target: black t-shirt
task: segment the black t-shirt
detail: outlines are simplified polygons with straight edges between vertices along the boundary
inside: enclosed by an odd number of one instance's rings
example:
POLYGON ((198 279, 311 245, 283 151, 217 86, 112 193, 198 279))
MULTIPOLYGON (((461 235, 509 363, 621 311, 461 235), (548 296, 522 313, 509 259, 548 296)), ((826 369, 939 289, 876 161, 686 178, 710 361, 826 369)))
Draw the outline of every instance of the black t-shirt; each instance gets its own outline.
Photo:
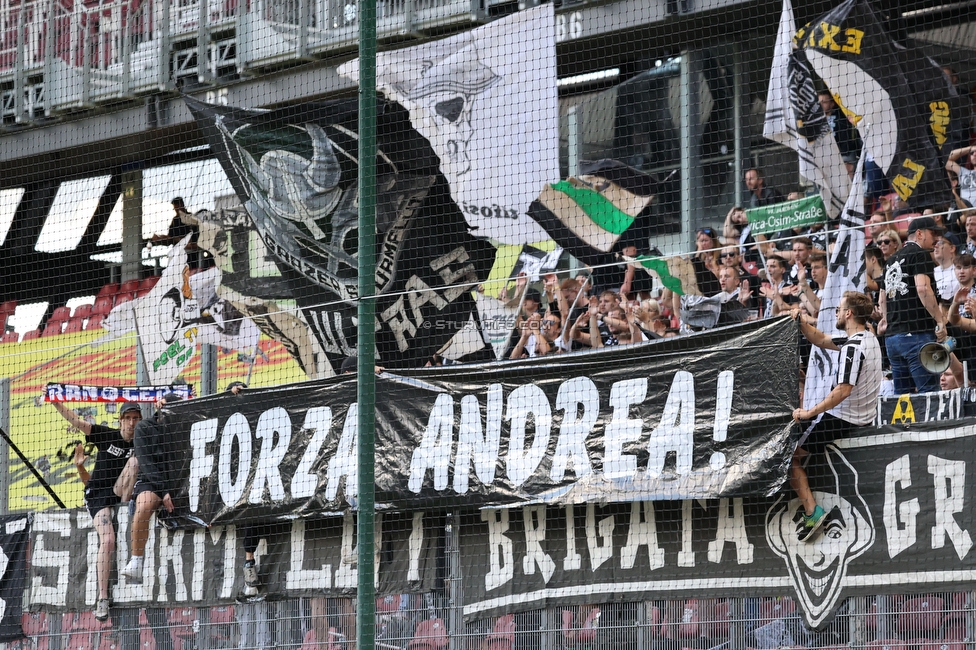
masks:
POLYGON ((702 259, 696 255, 692 259, 692 263, 699 292, 706 297, 711 297, 721 292, 721 286, 717 277, 707 267, 702 259))
POLYGON ((933 292, 937 291, 934 276, 934 262, 929 252, 924 250, 914 242, 908 242, 886 262, 882 286, 886 293, 887 335, 908 333, 933 332, 937 324, 919 300, 915 283, 915 275, 928 275, 933 292))
POLYGON ((99 425, 91 425, 91 431, 87 438, 89 442, 95 445, 98 451, 94 468, 91 474, 86 490, 93 494, 106 491, 111 493, 119 476, 132 452, 133 446, 131 441, 127 442, 122 437, 119 430, 99 425))

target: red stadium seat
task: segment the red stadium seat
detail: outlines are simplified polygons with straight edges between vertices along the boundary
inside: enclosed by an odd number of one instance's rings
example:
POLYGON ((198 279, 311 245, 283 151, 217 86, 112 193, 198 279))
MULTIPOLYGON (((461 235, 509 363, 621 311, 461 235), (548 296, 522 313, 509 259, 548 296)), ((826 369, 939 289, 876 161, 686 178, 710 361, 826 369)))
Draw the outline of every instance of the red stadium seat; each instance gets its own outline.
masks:
POLYGON ((55 308, 49 320, 54 321, 67 321, 71 316, 71 309, 66 306, 60 306, 55 308))
POLYGON ((681 619, 677 626, 677 636, 685 638, 696 638, 701 636, 701 632, 699 623, 700 619, 699 608, 699 601, 696 599, 690 599, 685 603, 681 612, 681 619))
POLYGON ((104 316, 103 314, 94 314, 91 318, 90 317, 85 325, 85 331, 100 329, 104 316))
POLYGON ((26 341, 38 338, 41 336, 41 329, 35 329, 24 333, 20 341, 26 341))
POLYGON ((18 302, 17 300, 8 300, 0 303, 0 312, 10 314, 14 313, 16 309, 18 302))
POLYGON ((92 304, 83 304, 77 306, 74 311, 72 317, 78 319, 86 319, 90 317, 92 312, 93 306, 92 304))
POLYGON ((110 297, 114 296, 119 290, 119 285, 116 283, 109 283, 100 288, 99 292, 97 294, 96 298, 105 296, 110 297))
POLYGON ((922 596, 909 599, 904 604, 897 620, 897 629, 900 634, 907 637, 935 638, 940 632, 945 615, 945 605, 942 598, 934 596, 922 596))
POLYGON ((0 339, 0 343, 14 343, 19 342, 20 335, 16 332, 10 331, 12 332, 5 332, 0 339))
POLYGON ((56 321, 52 320, 47 322, 42 332, 41 336, 44 337, 59 335, 61 334, 65 323, 64 321, 56 321))
POLYGON ((131 279, 125 281, 119 286, 118 293, 133 293, 139 289, 141 281, 137 279, 131 279))
POLYGON ((487 635, 487 650, 513 650, 515 643, 515 634, 516 626, 513 614, 507 614, 498 618, 491 633, 487 635))
POLYGON ((159 279, 159 276, 148 276, 141 281, 139 287, 139 291, 149 291, 155 286, 159 279))
POLYGON ((414 638, 408 643, 407 650, 438 650, 448 646, 448 639, 446 626, 443 620, 438 618, 421 621, 418 625, 414 638))
POLYGON ((117 306, 121 305, 134 299, 136 294, 132 293, 123 293, 121 292, 116 295, 114 305, 117 306))
POLYGON ((80 318, 73 318, 67 322, 62 333, 66 334, 80 332, 84 330, 84 320, 80 318))
POLYGON ((95 302, 92 309, 92 315, 104 315, 109 313, 113 306, 113 296, 101 296, 96 298, 95 302))

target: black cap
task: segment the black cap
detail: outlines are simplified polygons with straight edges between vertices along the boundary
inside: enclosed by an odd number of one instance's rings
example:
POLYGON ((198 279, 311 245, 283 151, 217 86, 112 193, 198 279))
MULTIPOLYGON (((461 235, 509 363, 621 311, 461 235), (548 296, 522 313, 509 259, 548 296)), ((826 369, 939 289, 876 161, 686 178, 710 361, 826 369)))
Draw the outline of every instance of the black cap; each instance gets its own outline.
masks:
POLYGON ((928 216, 920 216, 912 220, 909 224, 907 232, 909 236, 920 230, 928 230, 937 235, 941 235, 945 230, 943 227, 938 225, 932 217, 928 216))
POLYGON ((962 243, 961 237, 957 234, 952 232, 947 231, 940 236, 945 240, 950 243, 953 247, 958 249, 962 243))
POLYGON ((141 408, 140 404, 133 402, 125 402, 122 406, 119 412, 119 418, 127 412, 133 410, 141 412, 141 408))
POLYGON ((248 387, 246 383, 238 380, 239 381, 233 381, 227 386, 226 390, 229 391, 236 387, 246 388, 248 387))
POLYGON ((342 362, 340 370, 340 374, 355 373, 357 370, 358 356, 347 356, 342 362))
POLYGON ((183 399, 180 395, 174 392, 170 392, 163 395, 161 399, 168 404, 180 401, 183 399))
POLYGON ((537 303, 541 304, 541 295, 539 291, 532 288, 528 288, 525 294, 525 300, 532 300, 537 303))

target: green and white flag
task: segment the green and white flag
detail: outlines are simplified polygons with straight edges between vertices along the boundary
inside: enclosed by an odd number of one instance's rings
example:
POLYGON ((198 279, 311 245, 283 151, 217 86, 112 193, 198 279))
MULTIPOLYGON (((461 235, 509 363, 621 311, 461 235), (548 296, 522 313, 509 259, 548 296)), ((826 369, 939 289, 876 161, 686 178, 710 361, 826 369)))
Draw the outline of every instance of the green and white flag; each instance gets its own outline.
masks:
POLYGON ((819 194, 801 199, 746 210, 747 218, 753 235, 763 235, 778 232, 792 228, 803 227, 826 222, 827 216, 823 200, 819 194))

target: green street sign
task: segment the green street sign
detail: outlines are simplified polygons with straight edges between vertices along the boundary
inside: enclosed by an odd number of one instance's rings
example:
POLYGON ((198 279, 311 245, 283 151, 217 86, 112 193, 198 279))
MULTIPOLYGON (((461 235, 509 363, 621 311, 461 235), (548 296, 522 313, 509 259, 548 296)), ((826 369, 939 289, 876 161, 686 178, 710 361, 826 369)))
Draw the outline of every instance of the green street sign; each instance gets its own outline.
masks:
POLYGON ((809 197, 746 210, 748 221, 752 228, 752 235, 763 235, 778 232, 792 228, 808 226, 817 223, 823 223, 827 221, 827 215, 821 195, 815 195, 809 197))

